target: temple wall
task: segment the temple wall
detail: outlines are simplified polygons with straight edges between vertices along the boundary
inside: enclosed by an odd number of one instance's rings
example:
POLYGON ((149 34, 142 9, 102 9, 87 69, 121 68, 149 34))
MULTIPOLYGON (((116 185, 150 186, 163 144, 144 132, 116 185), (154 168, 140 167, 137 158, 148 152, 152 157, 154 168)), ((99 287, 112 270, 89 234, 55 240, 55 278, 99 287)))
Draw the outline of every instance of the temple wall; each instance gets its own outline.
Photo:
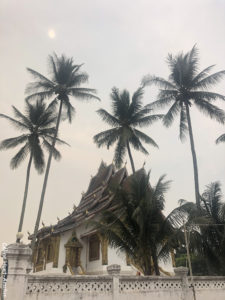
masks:
MULTIPOLYGON (((106 269, 107 265, 102 265, 102 252, 100 248, 100 255, 99 260, 89 261, 88 244, 88 238, 79 238, 84 234, 92 230, 86 227, 86 225, 82 225, 76 228, 76 235, 83 247, 81 253, 81 263, 85 273, 90 274, 108 274, 106 269)), ((117 264, 121 265, 121 272, 126 274, 130 273, 131 275, 137 273, 129 266, 127 266, 126 261, 125 255, 119 253, 114 249, 108 246, 108 265, 117 264)), ((61 234, 60 237, 59 257, 58 264, 58 269, 62 269, 65 263, 66 252, 65 245, 71 236, 72 234, 72 229, 61 234)), ((69 270, 67 270, 67 274, 69 274, 69 270)), ((48 266, 48 270, 51 268, 48 266)))

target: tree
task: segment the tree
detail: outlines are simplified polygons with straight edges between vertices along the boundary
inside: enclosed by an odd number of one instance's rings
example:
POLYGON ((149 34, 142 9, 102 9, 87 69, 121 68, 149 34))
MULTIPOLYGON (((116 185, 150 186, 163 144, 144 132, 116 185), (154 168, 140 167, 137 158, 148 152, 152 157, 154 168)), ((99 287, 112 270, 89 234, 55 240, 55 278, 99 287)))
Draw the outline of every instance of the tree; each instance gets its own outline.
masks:
MULTIPOLYGON (((22 114, 16 107, 12 106, 15 117, 15 119, 4 114, 0 114, 1 117, 9 121, 17 129, 25 133, 16 137, 5 139, 0 144, 0 150, 6 150, 23 145, 11 160, 10 165, 12 169, 16 169, 26 158, 29 153, 29 159, 27 169, 25 188, 18 232, 22 231, 23 224, 28 192, 30 175, 31 165, 33 164, 38 173, 43 173, 45 165, 44 156, 44 150, 51 151, 52 149, 53 157, 58 161, 61 157, 60 153, 54 146, 53 150, 51 145, 55 132, 55 125, 56 117, 51 108, 46 106, 45 104, 38 100, 34 105, 27 104, 25 114, 22 114)), ((66 143, 61 140, 57 139, 58 143, 66 143)), ((19 242, 19 238, 17 238, 17 242, 19 242)))
POLYGON ((163 115, 150 115, 151 109, 146 106, 142 107, 142 100, 144 91, 142 86, 134 93, 131 100, 128 90, 124 90, 120 93, 118 89, 114 87, 111 94, 112 106, 112 115, 102 108, 97 111, 102 120, 114 128, 102 132, 94 136, 94 141, 98 147, 105 146, 109 147, 116 143, 116 147, 114 157, 116 167, 120 168, 127 150, 129 157, 133 173, 135 172, 134 161, 131 153, 130 144, 136 150, 143 152, 144 154, 148 154, 148 151, 143 146, 142 142, 149 144, 157 148, 158 146, 155 141, 143 132, 137 129, 137 127, 142 127, 150 125, 161 118, 163 115))
MULTIPOLYGON (((68 58, 63 55, 59 57, 55 54, 49 56, 50 80, 36 71, 29 68, 27 69, 36 81, 31 83, 27 86, 26 93, 30 95, 26 97, 26 101, 30 101, 42 97, 42 99, 56 97, 51 101, 51 106, 55 107, 59 101, 59 109, 56 124, 56 129, 52 145, 52 149, 55 145, 57 136, 63 107, 66 111, 66 115, 70 123, 71 121, 75 110, 70 101, 70 96, 83 100, 100 99, 95 95, 96 91, 93 89, 85 88, 80 86, 88 81, 88 75, 85 73, 80 71, 81 65, 75 65, 72 58, 68 58)), ((37 234, 39 226, 48 178, 53 152, 50 151, 43 184, 38 213, 31 245, 33 251, 37 234)))
POLYGON ((199 206, 192 202, 182 201, 181 206, 174 210, 174 214, 173 216, 176 222, 185 222, 190 236, 190 249, 193 255, 199 258, 204 258, 205 263, 208 270, 208 274, 213 275, 225 275, 225 255, 224 257, 225 249, 225 204, 222 200, 221 186, 219 182, 213 182, 207 186, 201 197, 200 196, 201 201, 199 206))
POLYGON ((195 193, 195 197, 197 205, 200 205, 199 194, 199 184, 197 160, 194 143, 190 112, 190 109, 193 104, 203 113, 211 118, 221 123, 224 123, 225 119, 224 111, 211 103, 218 99, 225 100, 225 96, 217 93, 208 91, 208 89, 217 83, 225 74, 225 70, 209 75, 210 72, 214 66, 210 66, 200 72, 198 68, 199 59, 196 47, 194 46, 191 51, 185 54, 181 53, 175 56, 168 54, 168 62, 170 73, 168 81, 160 77, 150 76, 143 77, 143 84, 146 85, 154 83, 161 88, 156 101, 149 105, 153 108, 160 107, 162 108, 171 105, 169 111, 164 115, 163 124, 167 127, 171 126, 175 118, 179 113, 180 117, 180 139, 182 140, 186 137, 186 133, 188 130, 190 141, 194 171, 195 193))
POLYGON ((106 238, 111 246, 126 254, 128 258, 144 275, 152 275, 153 271, 152 264, 152 260, 156 275, 160 275, 158 263, 158 259, 167 259, 174 244, 173 235, 173 227, 168 218, 165 218, 162 212, 164 208, 164 193, 168 190, 170 182, 164 180, 166 176, 161 176, 155 186, 151 187, 149 180, 150 175, 145 173, 143 169, 141 169, 125 181, 122 187, 118 187, 114 192, 114 202, 112 207, 117 207, 113 210, 109 209, 103 212, 100 216, 99 221, 93 222, 100 234, 106 238))

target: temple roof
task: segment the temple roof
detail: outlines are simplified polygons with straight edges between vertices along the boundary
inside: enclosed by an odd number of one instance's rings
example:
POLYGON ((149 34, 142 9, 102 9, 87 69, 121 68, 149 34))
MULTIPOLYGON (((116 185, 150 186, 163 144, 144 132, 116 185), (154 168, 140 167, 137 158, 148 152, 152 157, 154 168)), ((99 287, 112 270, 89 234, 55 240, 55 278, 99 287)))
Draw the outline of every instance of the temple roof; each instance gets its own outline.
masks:
MULTIPOLYGON (((100 165, 96 175, 92 178, 89 184, 87 191, 83 194, 79 204, 70 215, 66 217, 61 220, 56 224, 51 226, 41 228, 38 232, 37 237, 41 239, 69 230, 78 226, 84 222, 91 219, 103 210, 110 207, 113 197, 112 191, 113 187, 122 184, 127 177, 128 179, 128 174, 125 167, 115 172, 115 167, 111 164, 107 166, 103 161, 100 165)), ((28 239, 32 239, 32 235, 30 235, 28 239)))

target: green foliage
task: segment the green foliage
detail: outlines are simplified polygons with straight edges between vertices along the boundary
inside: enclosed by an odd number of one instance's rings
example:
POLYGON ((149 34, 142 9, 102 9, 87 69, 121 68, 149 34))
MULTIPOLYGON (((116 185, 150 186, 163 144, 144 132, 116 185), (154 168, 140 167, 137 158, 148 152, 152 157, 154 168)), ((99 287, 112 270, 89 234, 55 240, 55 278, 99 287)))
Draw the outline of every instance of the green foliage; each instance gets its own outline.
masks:
POLYGON ((153 273, 152 264, 152 260, 154 265, 155 273, 159 275, 158 259, 168 260, 171 250, 177 243, 174 229, 169 219, 163 215, 164 204, 165 200, 164 195, 168 189, 170 182, 165 180, 165 176, 161 176, 156 185, 152 187, 149 182, 149 178, 150 174, 146 175, 143 168, 125 181, 122 187, 118 187, 114 193, 114 210, 109 210, 105 211, 101 214, 99 222, 94 223, 97 229, 109 242, 111 246, 127 254, 133 264, 139 268, 145 275, 150 275, 153 273))
POLYGON ((84 83, 88 82, 88 75, 85 73, 80 71, 82 65, 77 65, 73 63, 73 58, 68 58, 64 55, 58 57, 55 53, 49 56, 48 60, 50 79, 49 79, 33 69, 27 68, 28 71, 36 81, 29 83, 26 89, 27 94, 26 101, 38 99, 46 99, 53 98, 50 106, 55 107, 58 101, 62 101, 65 113, 63 114, 66 119, 67 117, 70 123, 75 112, 75 109, 70 102, 69 96, 75 97, 78 99, 83 100, 100 99, 95 95, 96 91, 94 89, 79 87, 84 83))
POLYGON ((152 108, 162 108, 171 105, 169 110, 165 115, 163 119, 163 124, 168 128, 173 122, 175 117, 180 113, 180 140, 184 139, 188 128, 186 106, 191 107, 193 103, 200 111, 211 118, 221 123, 225 123, 225 115, 223 110, 212 104, 216 99, 225 100, 225 96, 220 94, 208 91, 209 87, 210 88, 220 81, 225 76, 225 70, 209 75, 209 73, 214 66, 209 67, 200 72, 198 67, 199 63, 198 52, 196 46, 194 46, 191 51, 185 54, 181 53, 175 56, 169 53, 167 62, 170 70, 170 74, 168 80, 166 80, 160 77, 146 75, 143 79, 143 84, 146 85, 155 84, 160 87, 160 91, 158 95, 157 100, 148 106, 152 108))
POLYGON ((201 204, 198 206, 192 202, 182 201, 181 206, 173 211, 173 218, 176 219, 177 224, 186 222, 186 226, 189 233, 190 247, 191 254, 197 257, 198 263, 202 260, 207 270, 207 274, 216 275, 225 275, 225 209, 225 204, 222 200, 222 196, 221 187, 219 182, 214 182, 208 185, 207 185, 205 190, 201 197, 201 204))
MULTIPOLYGON (((207 267, 206 260, 204 257, 197 255, 192 254, 190 257, 191 258, 192 270, 194 276, 206 276, 210 275, 210 274, 207 267)), ((183 266, 188 266, 187 262, 187 258, 186 249, 184 248, 182 249, 176 250, 175 259, 175 261, 176 267, 183 266)))
MULTIPOLYGON (((13 110, 15 117, 15 119, 3 114, 0 114, 0 117, 6 119, 17 129, 25 133, 16 137, 10 138, 3 140, 0 144, 0 150, 6 150, 17 147, 22 146, 16 154, 11 160, 10 166, 13 169, 17 168, 26 158, 29 153, 32 157, 36 169, 39 173, 43 172, 45 164, 44 157, 44 150, 50 151, 52 149, 51 145, 55 131, 55 125, 56 117, 51 107, 47 107, 42 101, 38 101, 32 105, 27 102, 26 107, 25 114, 22 114, 17 108, 13 106, 13 110)), ((53 148, 53 155, 56 160, 59 160, 61 157, 60 152, 55 148, 53 148)), ((57 143, 65 144, 65 142, 57 138, 57 143)))
POLYGON ((129 143, 136 150, 148 155, 148 152, 143 145, 143 143, 149 144, 155 147, 159 147, 154 140, 144 133, 138 130, 137 127, 149 126, 156 121, 162 118, 162 115, 150 115, 151 109, 142 105, 142 100, 144 91, 141 86, 133 95, 131 99, 128 91, 124 89, 121 93, 116 87, 112 89, 111 97, 112 103, 112 115, 103 109, 99 109, 97 112, 104 122, 113 127, 111 129, 104 131, 94 136, 94 141, 98 147, 106 146, 109 149, 112 145, 116 144, 114 159, 116 167, 121 168, 127 149, 129 153, 129 143))

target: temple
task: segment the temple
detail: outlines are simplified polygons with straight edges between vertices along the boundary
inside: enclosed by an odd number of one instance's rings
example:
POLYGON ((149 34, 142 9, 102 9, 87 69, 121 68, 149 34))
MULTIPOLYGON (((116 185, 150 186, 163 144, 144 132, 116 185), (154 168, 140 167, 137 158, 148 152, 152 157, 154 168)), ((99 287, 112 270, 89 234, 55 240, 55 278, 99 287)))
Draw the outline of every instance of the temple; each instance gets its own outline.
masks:
POLYGON ((107 165, 102 162, 97 173, 91 180, 86 193, 82 194, 82 197, 78 207, 74 207, 73 213, 61 220, 55 225, 41 228, 38 232, 33 258, 34 272, 46 271, 49 272, 63 272, 69 274, 107 274, 107 266, 113 264, 117 264, 121 266, 121 274, 134 275, 137 271, 135 267, 131 265, 125 254, 119 252, 115 249, 110 247, 105 239, 101 237, 91 224, 90 220, 96 220, 101 211, 113 209, 113 195, 111 188, 117 185, 127 185, 130 177, 125 167, 117 171, 113 165, 107 165))

